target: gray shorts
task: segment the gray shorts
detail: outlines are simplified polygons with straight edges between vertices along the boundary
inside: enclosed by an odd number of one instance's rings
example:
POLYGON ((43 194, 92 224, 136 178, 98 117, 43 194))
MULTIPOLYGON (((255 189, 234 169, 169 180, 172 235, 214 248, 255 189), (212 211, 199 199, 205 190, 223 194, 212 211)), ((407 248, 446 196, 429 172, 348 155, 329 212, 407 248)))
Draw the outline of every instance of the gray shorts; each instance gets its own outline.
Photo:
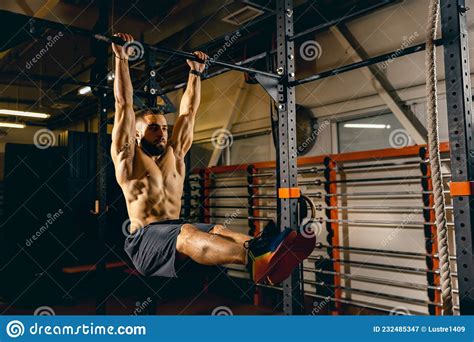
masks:
MULTIPOLYGON (((154 222, 142 228, 133 235, 128 236, 125 241, 124 247, 125 251, 132 261, 135 267, 139 273, 145 276, 178 277, 175 264, 176 256, 176 242, 182 226, 185 222, 181 220, 168 220, 166 221, 154 222)), ((209 232, 216 224, 196 223, 191 223, 202 232, 209 232)))

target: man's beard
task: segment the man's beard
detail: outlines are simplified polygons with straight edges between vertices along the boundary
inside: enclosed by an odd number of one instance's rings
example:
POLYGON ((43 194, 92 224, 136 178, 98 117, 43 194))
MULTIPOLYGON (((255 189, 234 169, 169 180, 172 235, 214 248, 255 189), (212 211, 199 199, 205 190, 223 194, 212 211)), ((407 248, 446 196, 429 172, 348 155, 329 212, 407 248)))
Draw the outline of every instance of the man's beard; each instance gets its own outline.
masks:
POLYGON ((160 156, 165 152, 165 148, 162 144, 158 145, 152 144, 147 141, 143 139, 142 139, 140 143, 141 148, 143 149, 146 154, 153 156, 160 156))

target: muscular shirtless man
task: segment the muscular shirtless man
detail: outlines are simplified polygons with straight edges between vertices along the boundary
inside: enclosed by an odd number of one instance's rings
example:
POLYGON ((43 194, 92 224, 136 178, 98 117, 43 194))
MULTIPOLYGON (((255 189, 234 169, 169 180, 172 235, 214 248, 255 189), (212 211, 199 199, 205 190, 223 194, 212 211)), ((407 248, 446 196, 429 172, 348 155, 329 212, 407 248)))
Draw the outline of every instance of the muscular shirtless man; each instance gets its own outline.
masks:
MULTIPOLYGON (((177 119, 170 139, 168 139, 167 122, 164 115, 150 110, 136 117, 133 108, 133 89, 129 72, 127 50, 118 45, 112 45, 116 62, 114 88, 116 108, 111 150, 117 180, 124 193, 130 220, 130 233, 125 242, 125 249, 139 273, 149 276, 177 277, 176 260, 189 258, 198 263, 206 265, 242 264, 248 266, 254 281, 275 284, 287 278, 295 266, 310 254, 314 247, 314 239, 304 237, 289 228, 279 233, 269 234, 267 229, 256 238, 232 231, 221 225, 186 223, 179 220, 185 172, 184 157, 192 145, 194 125, 197 111, 200 103, 201 89, 200 73, 204 71, 205 65, 195 61, 187 61, 190 71, 186 90, 182 98, 177 119)), ((132 35, 118 34, 124 40, 129 42, 133 41, 132 35)), ((194 52, 203 61, 209 57, 201 52, 194 52)))

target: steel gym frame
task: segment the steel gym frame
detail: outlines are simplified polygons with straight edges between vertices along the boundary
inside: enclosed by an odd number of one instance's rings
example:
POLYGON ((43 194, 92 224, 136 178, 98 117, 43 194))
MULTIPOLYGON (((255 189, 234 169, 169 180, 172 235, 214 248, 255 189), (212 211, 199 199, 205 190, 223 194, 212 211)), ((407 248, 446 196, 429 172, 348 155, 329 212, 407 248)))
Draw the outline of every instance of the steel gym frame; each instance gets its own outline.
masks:
MULTIPOLYGON (((460 302, 460 314, 465 315, 474 315, 474 296, 468 296, 474 289, 474 144, 472 140, 473 123, 471 103, 472 99, 468 50, 467 8, 464 0, 441 0, 442 38, 435 41, 436 45, 444 47, 444 67, 445 71, 449 130, 449 146, 453 168, 451 190, 453 201, 460 302)), ((223 71, 232 70, 247 72, 255 77, 278 105, 278 139, 276 168, 277 178, 277 223, 280 230, 290 227, 298 229, 298 198, 300 194, 297 179, 296 126, 296 109, 295 86, 425 50, 425 43, 391 52, 301 79, 295 79, 295 39, 354 18, 355 14, 348 15, 299 33, 293 31, 293 0, 276 0, 276 73, 261 71, 245 67, 242 63, 236 65, 213 60, 214 65, 224 67, 223 71)), ((99 19, 93 31, 86 30, 50 21, 13 14, 28 20, 28 29, 32 33, 44 27, 66 31, 95 38, 97 45, 95 52, 97 61, 92 70, 90 83, 67 79, 67 83, 94 86, 94 93, 99 99, 98 115, 99 119, 98 142, 98 169, 97 186, 98 212, 97 219, 99 235, 105 237, 107 218, 106 210, 107 190, 106 186, 107 140, 107 116, 110 104, 111 89, 106 85, 107 73, 108 44, 113 42, 123 44, 121 40, 101 34, 108 31, 107 0, 101 0, 99 19)), ((155 54, 165 54, 173 57, 195 59, 193 54, 143 44, 148 78, 146 90, 135 92, 147 97, 149 106, 156 105, 156 96, 166 93, 159 88, 154 68, 155 54)), ((283 310, 286 315, 303 313, 304 297, 301 266, 283 283, 283 310)), ((97 314, 105 314, 104 292, 97 297, 97 314)), ((105 261, 100 261, 97 267, 100 282, 105 280, 105 261)), ((381 1, 383 6, 393 1, 381 1)))

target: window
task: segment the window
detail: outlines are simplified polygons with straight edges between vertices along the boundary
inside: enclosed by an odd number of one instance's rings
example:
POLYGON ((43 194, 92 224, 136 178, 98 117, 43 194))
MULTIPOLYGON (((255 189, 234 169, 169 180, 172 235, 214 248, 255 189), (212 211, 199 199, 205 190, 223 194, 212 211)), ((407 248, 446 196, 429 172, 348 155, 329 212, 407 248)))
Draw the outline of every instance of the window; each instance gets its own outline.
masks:
MULTIPOLYGON (((267 131, 263 133, 257 133, 232 136, 232 138, 223 148, 217 165, 231 165, 246 164, 264 161, 268 161, 274 159, 274 148, 271 136, 267 131)), ((210 159, 215 147, 212 142, 205 141, 192 144, 190 153, 191 159, 190 169, 197 168, 204 168, 208 166, 210 159)))
POLYGON ((377 115, 343 121, 337 123, 338 145, 339 153, 389 148, 401 148, 415 144, 408 133, 401 125, 396 117, 391 113, 377 115))
POLYGON ((241 164, 246 164, 271 160, 273 143, 271 139, 271 134, 259 134, 259 135, 235 137, 233 143, 230 147, 230 165, 241 164))

